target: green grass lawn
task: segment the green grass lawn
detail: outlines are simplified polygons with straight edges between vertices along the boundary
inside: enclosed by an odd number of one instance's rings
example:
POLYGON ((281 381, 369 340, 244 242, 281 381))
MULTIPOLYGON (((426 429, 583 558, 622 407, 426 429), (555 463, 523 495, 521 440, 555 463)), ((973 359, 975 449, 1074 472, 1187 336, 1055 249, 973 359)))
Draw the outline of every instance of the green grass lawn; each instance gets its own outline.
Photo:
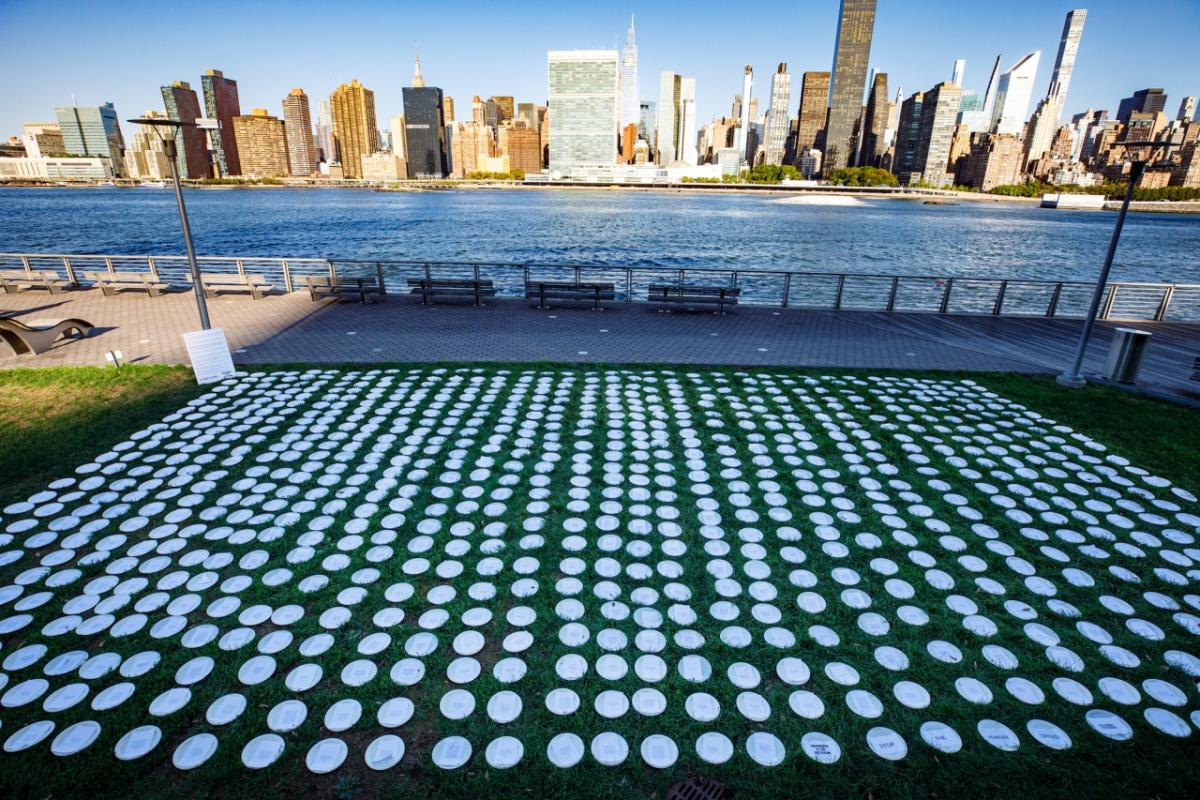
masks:
MULTIPOLYGON (((846 496, 863 516, 862 524, 845 524, 841 541, 852 543, 858 531, 878 533, 884 540, 879 550, 856 549, 839 562, 821 553, 821 541, 803 519, 803 494, 773 451, 782 491, 803 535, 804 564, 786 563, 777 551, 766 505, 756 488, 750 507, 763 516, 764 542, 783 625, 799 637, 787 652, 756 643, 741 651, 720 644, 722 626, 707 613, 716 599, 706 565, 710 557, 695 529, 695 498, 677 431, 672 430, 672 467, 687 552, 679 558, 698 618, 691 626, 707 640, 700 652, 713 662, 713 679, 694 687, 679 680, 673 666, 684 651, 671 644, 661 655, 670 666, 668 678, 659 684, 669 708, 661 717, 645 718, 631 710, 618 720, 603 720, 591 709, 591 698, 614 685, 630 693, 643 684, 634 677, 633 620, 607 623, 590 591, 595 573, 580 574, 593 639, 580 651, 594 664, 595 635, 603 626, 629 634, 631 646, 620 652, 632 666, 627 677, 615 685, 590 672, 568 684, 553 673, 558 657, 573 651, 558 640, 559 567, 571 454, 588 451, 601 464, 611 416, 601 402, 595 426, 585 438, 595 449, 571 450, 584 409, 570 401, 561 411, 563 459, 553 465, 544 547, 520 550, 529 469, 500 520, 509 524, 508 547, 500 556, 509 564, 521 554, 538 557, 540 591, 529 599, 515 599, 507 592, 516 575, 509 569, 494 578, 497 594, 489 604, 468 599, 465 588, 481 579, 473 570, 477 550, 462 558, 468 569, 455 579, 403 575, 400 564, 411 555, 402 548, 434 500, 425 491, 417 498, 393 545, 396 555, 373 566, 383 573, 345 626, 333 631, 337 642, 323 657, 306 659, 297 652, 299 642, 321 631, 319 613, 365 564, 359 549, 352 568, 328 570, 322 560, 341 551, 334 545, 361 497, 332 512, 331 535, 317 545, 313 560, 292 565, 296 578, 275 588, 258 581, 241 593, 242 607, 296 603, 309 610, 291 629, 296 640, 276 656, 280 664, 271 680, 253 687, 240 686, 237 667, 256 652, 255 642, 235 652, 222 652, 215 641, 193 651, 177 645, 178 639, 154 640, 146 628, 130 637, 48 637, 37 630, 103 566, 86 567, 84 578, 32 612, 37 622, 21 632, 1 636, 0 659, 27 642, 46 642, 52 653, 84 646, 90 652, 157 650, 163 662, 137 681, 135 696, 117 709, 91 712, 87 704, 115 675, 96 682, 93 693, 75 708, 49 716, 38 701, 16 709, 0 709, 1 742, 27 722, 61 717, 56 734, 71 722, 94 718, 105 727, 97 742, 80 754, 59 759, 48 752, 49 738, 34 749, 0 757, 0 797, 665 797, 667 788, 681 778, 710 776, 725 783, 736 797, 1194 797, 1200 793, 1200 774, 1195 769, 1200 734, 1174 740, 1151 729, 1140 712, 1149 702, 1125 710, 1106 700, 1096 690, 1095 677, 1119 673, 1137 686, 1149 677, 1170 680, 1188 693, 1187 710, 1199 706, 1194 682, 1167 668, 1158 651, 1132 634, 1098 601, 1099 589, 1077 589, 1061 579, 1037 543, 1022 536, 986 495, 962 477, 947 477, 1016 551, 1059 585, 1060 596, 1143 657, 1136 670, 1105 669, 1095 646, 1041 605, 1002 558, 987 551, 951 503, 928 486, 892 431, 868 417, 883 403, 868 395, 856 409, 853 397, 868 386, 831 384, 831 395, 813 395, 815 404, 836 400, 880 448, 937 517, 949 521, 970 552, 987 558, 994 578, 1010 593, 996 598, 973 586, 935 534, 918 528, 914 517, 912 532, 958 582, 953 592, 933 592, 923 571, 887 533, 871 501, 822 431, 821 417, 798 400, 794 410, 819 444, 819 452, 840 472, 846 496), (1083 711, 1064 702, 1049 688, 1062 672, 1050 664, 1001 604, 1007 596, 1038 605, 1040 621, 1061 634, 1094 671, 1075 676, 1097 695, 1097 706, 1115 710, 1135 728, 1132 742, 1108 742, 1084 724, 1083 711), (479 702, 466 721, 446 721, 437 711, 438 699, 452 685, 444 678, 459 614, 477 604, 493 608, 495 622, 483 628, 482 677, 465 686, 479 702), (426 591, 441 583, 459 587, 446 607, 452 622, 437 632, 439 649, 424 659, 427 672, 420 684, 403 689, 388 678, 389 667, 402 657, 404 640, 416 631, 426 591), (417 591, 406 603, 404 623, 391 630, 391 645, 372 660, 380 667, 374 681, 349 689, 337 678, 343 664, 360 657, 355 645, 374 630, 371 613, 388 604, 381 595, 390 583, 410 581, 417 591), (628 759, 620 767, 600 767, 589 755, 571 769, 559 770, 545 761, 546 742, 560 731, 576 731, 587 744, 601 730, 619 731, 631 745, 628 759), (267 770, 247 770, 240 761, 242 745, 265 731, 267 713, 278 701, 300 698, 308 707, 308 720, 285 735, 286 752, 267 770), (527 604, 538 613, 534 644, 523 656, 529 673, 515 685, 501 685, 490 667, 505 655, 497 645, 507 629, 503 612, 527 604), (213 655, 217 665, 182 711, 152 720, 145 711, 151 699, 172 685, 179 665, 198 655, 213 655), (870 609, 891 620, 891 634, 875 638, 856 626, 860 612, 839 602, 833 566, 853 566, 874 602, 870 609), (826 713, 812 722, 791 714, 786 686, 773 670, 783 655, 800 655, 814 674, 802 688, 820 694, 826 713), (864 720, 847 709, 840 689, 820 672, 827 662, 842 661, 861 671, 861 688, 874 692, 886 709, 878 720, 864 720), (725 667, 738 660, 752 663, 762 674, 760 691, 773 708, 766 723, 751 723, 735 709, 738 691, 725 679, 725 667), (896 620, 895 609, 903 603, 883 592, 883 578, 866 564, 873 557, 886 556, 897 563, 895 577, 917 587, 916 603, 929 612, 930 623, 917 629, 896 620), (175 745, 194 732, 213 730, 222 741, 216 755, 199 769, 183 773, 169 764, 175 745), (151 721, 163 729, 163 741, 149 755, 129 763, 117 762, 112 747, 123 732, 151 721), (329 775, 310 775, 303 755, 318 739, 337 735, 351 747, 347 763, 329 775), (817 616, 797 609, 787 573, 798 566, 818 574, 829 607, 817 616), (998 636, 982 641, 941 601, 949 593, 966 595, 1001 626, 998 636), (395 733, 405 740, 405 759, 386 773, 363 766, 362 751, 378 734, 395 733), (788 748, 780 767, 763 768, 747 759, 743 744, 752 731, 771 730, 788 748), (447 735, 465 735, 475 747, 465 767, 445 773, 430 762, 432 744, 447 735), (679 744, 680 759, 671 770, 657 771, 644 766, 636 747, 648 735, 663 733, 679 744), (486 742, 505 733, 520 738, 525 760, 512 770, 492 770, 482 758, 486 742), (908 757, 885 762, 866 749, 865 732, 875 725, 891 726, 907 740, 908 757), (355 697, 363 706, 363 720, 344 734, 330 734, 321 727, 324 709, 340 698, 355 697), (720 767, 699 762, 692 745, 707 730, 719 730, 734 740, 735 758, 720 767), (961 752, 943 756, 920 741, 919 725, 930 718, 950 724, 965 741, 961 752), (240 719, 219 729, 205 723, 207 705, 226 692, 242 692, 250 703, 240 719), (1016 753, 1001 753, 980 739, 974 723, 983 718, 1005 721, 1022 740, 1016 753), (1040 717, 1061 725, 1074 746, 1062 753, 1042 747, 1025 731, 1024 720, 1040 717), (375 724, 375 711, 387 698, 407 696, 418 707, 411 722, 390 732, 375 724), (502 688, 521 694, 525 712, 513 723, 497 725, 484 712, 486 700, 502 688), (804 732, 823 731, 842 745, 836 765, 820 765, 800 753, 804 732), (714 723, 696 723, 682 711, 686 697, 699 689, 717 696, 722 714, 714 723), (920 682, 934 696, 930 708, 918 712, 902 707, 890 687, 900 678, 920 682), (321 662, 324 678, 301 696, 286 690, 282 678, 298 663, 321 662), (959 675, 981 678, 996 695, 988 707, 969 706, 952 688, 959 675), (570 684, 584 704, 570 717, 553 716, 542 705, 546 692, 570 684), (1047 695, 1041 706, 1022 705, 1004 689, 1004 679, 1015 673, 1033 680, 1047 695), (981 643, 997 643, 1017 653, 1021 668, 1009 674, 978 656, 981 643), (952 641, 968 655, 952 667, 933 660, 924 652, 926 641, 952 641), (912 665, 900 674, 880 668, 872 653, 886 643, 904 651, 912 665), (841 643, 830 649, 817 645, 806 632, 814 622, 839 632, 841 643), (307 574, 332 572, 329 587, 304 595, 296 581, 307 574)), ((178 367, 0 371, 0 509, 43 488, 202 394, 178 367)), ((1195 492, 1200 486, 1200 418, 1195 411, 1094 386, 1082 391, 1058 390, 1051 378, 906 373, 906 377, 974 381, 1106 445, 1135 464, 1195 492)), ((705 385, 686 384, 681 395, 697 419, 711 410, 726 424, 720 430, 752 484, 757 443, 735 423, 743 412, 761 418, 764 411, 748 411, 759 389, 745 385, 735 370, 674 368, 675 377, 698 373, 705 385), (715 385, 733 389, 708 404, 705 395, 715 385)), ((715 443, 705 449, 715 498, 720 505, 735 570, 741 563, 733 498, 719 474, 721 456, 715 443)), ((283 564, 304 524, 289 529, 280 538, 236 548, 218 540, 189 539, 188 550, 264 550, 271 556, 264 570, 283 564)), ((486 412, 478 433, 465 437, 464 476, 504 424, 499 409, 506 392, 486 412)), ((508 386, 527 368, 558 380, 574 376, 576 394, 585 375, 605 368, 505 365, 478 368, 486 379, 509 372, 508 386)), ((1137 602, 1138 615, 1167 630, 1168 642, 1184 650, 1199 650, 1168 612, 1137 602)), ((1104 590, 1133 601, 1148 587, 1130 587, 1078 556, 1071 565, 1086 569, 1104 590)), ((318 398, 301 403, 265 442, 234 441, 247 447, 249 457, 264 454, 297 414, 317 407, 318 398)), ((827 370, 756 370, 778 382, 824 376, 870 374, 827 370)), ((223 632, 236 626, 236 615, 218 620, 205 619, 203 609, 218 596, 216 584, 190 616, 191 622, 216 622, 223 632)), ((230 490, 250 462, 230 469, 206 495, 208 503, 230 490)), ((34 563, 29 557, 0 568, 0 588, 34 563)), ((495 456, 498 466, 523 447, 506 431, 495 456)), ((328 409, 349 434, 362 428, 348 409, 328 409)), ((636 474, 638 462, 626 448, 619 461, 624 475, 636 474)), ((437 485, 441 465, 414 481, 425 490, 437 485)), ((165 510, 132 535, 121 553, 160 522, 165 510)), ((479 484, 487 495, 501 486, 497 468, 479 484)), ((744 594, 738 623, 757 631, 744 594)), ((331 381, 363 370, 322 371, 331 381)), ((613 579, 626 591, 638 584, 623 574, 613 579)), ((533 436, 527 468, 545 440, 533 436)), ((594 560, 602 554, 593 543, 579 556, 594 560)), ((525 417, 544 435, 546 417, 525 417)), ((40 670, 30 666, 0 691, 40 670)), ((221 580, 239 571, 235 563, 219 572, 221 580)), ((659 589, 667 580, 655 574, 647 583, 659 589)), ((635 375, 659 369, 612 368, 635 375)), ((369 518, 375 531, 387 507, 369 518)), ((1188 590, 1154 588, 1181 597, 1188 590)), ((14 612, 0 603, 0 619, 14 612)), ((667 637, 681 626, 666 622, 667 637)))

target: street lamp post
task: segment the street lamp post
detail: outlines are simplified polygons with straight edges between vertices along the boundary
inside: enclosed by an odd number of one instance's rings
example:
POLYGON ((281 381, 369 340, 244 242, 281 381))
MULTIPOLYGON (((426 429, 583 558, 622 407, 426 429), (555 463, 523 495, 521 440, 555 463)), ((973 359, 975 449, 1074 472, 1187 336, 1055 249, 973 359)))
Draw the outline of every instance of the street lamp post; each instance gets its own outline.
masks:
POLYGON ((1069 388, 1081 388, 1087 384, 1082 372, 1082 367, 1087 347, 1106 288, 1108 279, 1134 190, 1143 174, 1148 162, 1150 151, 1157 146, 1167 146, 1167 143, 1143 142, 1125 143, 1130 151, 1146 148, 1148 153, 1143 157, 1133 157, 1125 196, 1116 221, 1104 263, 1097 279, 1071 366, 1056 378, 1057 384, 1069 388))
POLYGON ((188 262, 202 330, 209 330, 211 327, 199 269, 194 250, 190 228, 176 163, 177 150, 175 135, 178 129, 185 127, 196 127, 195 123, 179 121, 161 117, 146 117, 127 121, 150 127, 158 137, 163 146, 163 150, 169 161, 188 262), (164 134, 164 130, 169 131, 169 136, 164 134))

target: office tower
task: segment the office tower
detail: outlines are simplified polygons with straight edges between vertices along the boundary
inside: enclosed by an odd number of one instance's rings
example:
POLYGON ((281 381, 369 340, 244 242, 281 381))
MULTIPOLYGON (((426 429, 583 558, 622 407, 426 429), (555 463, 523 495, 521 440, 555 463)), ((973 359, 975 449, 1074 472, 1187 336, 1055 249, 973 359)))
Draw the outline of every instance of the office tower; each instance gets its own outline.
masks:
POLYGON ((426 86, 420 74, 419 60, 416 65, 413 85, 402 89, 405 121, 405 132, 408 174, 410 178, 443 178, 448 172, 443 94, 440 88, 426 86), (416 85, 419 78, 421 86, 416 85))
POLYGON ((990 75, 985 94, 982 109, 983 115, 987 125, 990 129, 995 100, 999 85, 1001 58, 1001 54, 998 54, 994 63, 993 69, 990 75))
POLYGON ((617 159, 619 104, 619 56, 615 50, 581 50, 577 51, 549 51, 548 58, 550 121, 550 169, 568 171, 575 168, 614 165, 617 159))
POLYGON ((656 138, 655 144, 656 158, 655 163, 664 166, 670 166, 678 157, 676 146, 679 136, 679 107, 682 77, 675 73, 663 71, 660 76, 660 89, 657 107, 656 138))
POLYGON ((853 142, 862 110, 876 7, 876 0, 842 0, 840 10, 829 101, 829 114, 826 129, 824 155, 824 169, 831 170, 847 166, 853 158, 853 142))
POLYGON ((64 142, 61 127, 56 123, 31 122, 23 125, 22 141, 27 158, 49 158, 66 156, 67 152, 64 142))
POLYGON ((958 86, 962 87, 965 71, 965 59, 955 59, 952 73, 951 82, 958 86))
POLYGON ((361 178, 361 156, 374 154, 379 149, 374 96, 374 92, 364 87, 355 79, 348 84, 340 84, 331 95, 330 101, 333 123, 333 134, 342 169, 342 176, 346 178, 361 178))
POLYGON ((1036 51, 1025 56, 1009 70, 1000 76, 993 108, 991 128, 993 132, 1013 134, 1019 137, 1024 134, 1025 124, 1041 51, 1036 51))
POLYGON ((1176 119, 1180 121, 1187 122, 1193 121, 1193 119, 1196 115, 1197 100, 1196 96, 1185 96, 1180 104, 1176 119))
POLYGON ((422 75, 420 62, 419 59, 419 52, 415 52, 414 74, 410 85, 414 88, 425 88, 426 85, 422 75))
POLYGON ((914 173, 922 118, 922 108, 924 100, 924 93, 918 91, 901 103, 897 124, 895 152, 891 171, 904 183, 912 182, 912 174, 914 173))
MULTIPOLYGON (((128 176, 132 178, 160 180, 171 178, 171 159, 166 155, 164 142, 151 125, 139 125, 131 138, 125 155, 125 159, 128 176)), ((149 110, 142 115, 146 118, 167 117, 161 112, 149 110)))
POLYGON ((646 141, 648 145, 654 142, 656 118, 656 103, 652 101, 642 100, 639 105, 640 113, 638 129, 638 133, 640 138, 646 141))
POLYGON ((743 86, 739 104, 736 100, 735 105, 740 106, 740 113, 736 115, 740 119, 740 124, 735 132, 734 147, 741 155, 744 161, 752 161, 753 153, 747 153, 747 137, 752 119, 750 105, 752 97, 753 69, 748 63, 744 68, 743 86))
POLYGON ((448 96, 443 96, 443 113, 445 125, 450 126, 455 120, 454 99, 448 96))
POLYGON ((496 144, 496 155, 509 157, 509 170, 519 170, 527 174, 539 172, 541 168, 541 150, 539 132, 524 120, 519 120, 500 126, 496 144))
POLYGON ((98 107, 82 107, 76 106, 56 108, 56 115, 66 151, 71 156, 100 157, 110 159, 113 175, 124 176, 123 152, 125 144, 114 105, 110 102, 98 107))
POLYGON ((1074 9, 1067 14, 1061 38, 1051 82, 1047 95, 1040 103, 1028 128, 1026 139, 1026 161, 1038 159, 1049 147, 1058 125, 1065 103, 1087 13, 1085 9, 1074 9))
POLYGON ((634 19, 632 15, 624 47, 621 52, 620 71, 620 118, 619 125, 622 130, 629 124, 637 125, 640 118, 640 96, 638 80, 638 50, 635 39, 634 19))
POLYGON ((953 175, 948 173, 949 158, 961 96, 961 88, 949 82, 944 82, 923 94, 920 124, 917 135, 917 144, 909 182, 923 181, 936 186, 944 186, 953 182, 953 175))
POLYGON ((491 96, 488 101, 489 107, 494 106, 495 112, 494 121, 488 120, 494 127, 498 127, 500 123, 513 120, 515 117, 515 104, 513 96, 491 96))
POLYGON ((886 148, 885 137, 891 113, 891 105, 888 100, 887 73, 875 73, 863 121, 863 132, 860 138, 861 143, 856 164, 864 166, 878 166, 886 148))
MULTIPOLYGON (((197 179, 209 177, 211 173, 206 132, 198 127, 181 127, 175 130, 176 158, 176 167, 180 177, 197 179)), ((176 81, 169 85, 161 87, 167 118, 181 122, 195 124, 198 118, 203 116, 198 97, 196 93, 187 82, 176 81)))
POLYGON ((1118 108, 1117 119, 1123 124, 1128 125, 1131 113, 1155 113, 1164 111, 1166 103, 1166 95, 1162 88, 1148 88, 1134 92, 1132 96, 1121 100, 1118 108))
POLYGON ((696 102, 696 80, 692 78, 683 78, 680 83, 679 122, 679 132, 675 148, 678 160, 689 166, 698 165, 697 138, 696 102))
POLYGON ((230 175, 241 175, 241 170, 236 135, 232 129, 232 119, 241 114, 236 81, 224 77, 222 71, 213 69, 205 72, 201 77, 205 106, 205 116, 216 121, 216 127, 209 132, 218 177, 230 175))
POLYGON ((407 148, 405 132, 405 119, 403 115, 397 115, 391 119, 390 124, 392 151, 394 155, 407 160, 407 148))
POLYGON ((282 101, 290 169, 293 176, 308 177, 317 169, 318 157, 316 145, 313 139, 309 100, 307 95, 301 88, 294 88, 282 101))
POLYGON ((333 125, 331 108, 329 100, 322 100, 319 105, 318 121, 316 131, 316 142, 320 152, 321 161, 328 163, 338 161, 335 138, 333 134, 333 125))
POLYGON ((268 115, 266 109, 252 109, 250 115, 233 117, 232 129, 239 144, 238 154, 243 175, 258 177, 284 177, 290 174, 289 150, 284 120, 268 115))
POLYGON ((790 128, 790 84, 791 76, 787 71, 787 63, 780 63, 772 77, 770 100, 767 116, 763 142, 764 156, 764 163, 772 165, 781 165, 784 160, 785 149, 790 128))
POLYGON ((796 145, 797 152, 801 153, 808 148, 823 148, 825 139, 823 132, 826 125, 831 72, 804 72, 802 79, 801 98, 799 112, 796 145))

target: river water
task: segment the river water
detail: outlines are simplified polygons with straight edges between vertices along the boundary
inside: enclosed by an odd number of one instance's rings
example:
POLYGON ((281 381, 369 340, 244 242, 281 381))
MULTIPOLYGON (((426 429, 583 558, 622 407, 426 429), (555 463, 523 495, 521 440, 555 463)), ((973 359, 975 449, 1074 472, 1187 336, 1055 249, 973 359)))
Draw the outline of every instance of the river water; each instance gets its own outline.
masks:
MULTIPOLYGON (((470 190, 388 193, 351 189, 191 189, 185 192, 198 254, 216 255, 528 262, 862 273, 1091 281, 1103 259, 1115 218, 1113 212, 1049 210, 1028 205, 966 202, 928 206, 919 201, 865 198, 852 205, 822 205, 795 196, 675 192, 551 190, 470 190)), ((173 192, 154 188, 1 188, 0 193, 0 252, 179 254, 182 250, 173 192)), ((1200 283, 1200 216, 1138 212, 1129 216, 1113 275, 1114 280, 1200 283)))

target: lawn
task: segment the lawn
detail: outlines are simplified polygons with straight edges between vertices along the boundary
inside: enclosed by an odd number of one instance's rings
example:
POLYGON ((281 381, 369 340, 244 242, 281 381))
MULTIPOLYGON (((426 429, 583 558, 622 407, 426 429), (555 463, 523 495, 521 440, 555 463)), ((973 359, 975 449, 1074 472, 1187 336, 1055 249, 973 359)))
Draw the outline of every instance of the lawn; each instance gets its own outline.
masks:
POLYGON ((203 393, 177 368, 0 372, 0 742, 20 752, 0 752, 0 795, 7 797, 476 797, 662 797, 674 781, 703 775, 724 783, 736 797, 1196 797, 1200 662, 1200 629, 1197 550, 1200 428, 1194 411, 1103 389, 1061 392, 1047 379, 995 376, 518 365, 263 371, 203 393), (434 764, 464 739, 472 754, 452 770, 434 764), (953 731, 933 740, 931 722, 953 731), (1129 740, 1101 735, 1127 727, 1129 740), (172 759, 204 761, 180 770, 172 759))

